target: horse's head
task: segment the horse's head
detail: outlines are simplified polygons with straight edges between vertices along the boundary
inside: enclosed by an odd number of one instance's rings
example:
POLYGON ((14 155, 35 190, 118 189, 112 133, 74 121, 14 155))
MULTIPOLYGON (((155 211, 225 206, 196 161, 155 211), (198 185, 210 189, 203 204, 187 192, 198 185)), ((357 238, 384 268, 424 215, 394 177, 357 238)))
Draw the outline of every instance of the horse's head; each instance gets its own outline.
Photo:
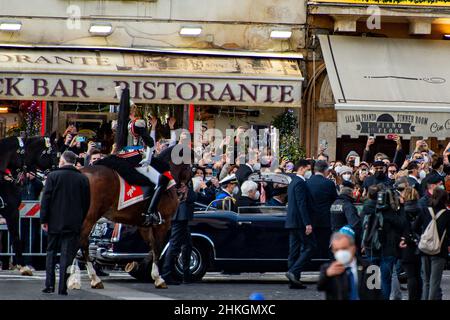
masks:
POLYGON ((58 164, 58 151, 55 140, 55 133, 50 137, 36 137, 28 138, 25 143, 25 152, 24 159, 27 170, 32 171, 39 169, 45 171, 57 168, 58 164))

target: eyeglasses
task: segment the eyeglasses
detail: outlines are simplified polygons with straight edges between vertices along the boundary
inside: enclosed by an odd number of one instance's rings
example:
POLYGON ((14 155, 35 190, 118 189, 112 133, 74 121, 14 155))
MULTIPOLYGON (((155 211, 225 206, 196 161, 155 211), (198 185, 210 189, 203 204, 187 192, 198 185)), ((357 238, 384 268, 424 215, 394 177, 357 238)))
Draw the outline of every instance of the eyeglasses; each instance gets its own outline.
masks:
POLYGON ((389 170, 389 173, 393 174, 397 173, 397 170, 389 170))

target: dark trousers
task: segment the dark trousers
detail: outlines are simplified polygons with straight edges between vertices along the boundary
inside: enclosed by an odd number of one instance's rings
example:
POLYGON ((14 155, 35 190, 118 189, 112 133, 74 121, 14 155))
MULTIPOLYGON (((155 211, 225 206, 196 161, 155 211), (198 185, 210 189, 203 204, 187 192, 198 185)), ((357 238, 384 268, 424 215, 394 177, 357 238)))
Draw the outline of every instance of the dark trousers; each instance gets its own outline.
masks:
POLYGON ((411 300, 421 300, 422 292, 421 266, 421 262, 418 258, 418 260, 414 262, 402 263, 403 269, 405 270, 407 277, 408 299, 411 300))
POLYGON ((289 239, 289 246, 288 266, 289 272, 293 273, 296 278, 300 280, 301 273, 309 262, 317 246, 315 238, 314 233, 307 236, 304 229, 291 229, 289 239))
POLYGON ((332 232, 331 227, 314 227, 313 230, 317 244, 317 245, 314 256, 315 258, 324 259, 331 259, 332 257, 330 247, 330 241, 332 232))
POLYGON ((57 254, 60 250, 60 276, 58 293, 67 292, 67 280, 69 276, 67 273, 68 269, 72 264, 79 247, 79 233, 64 233, 56 234, 48 233, 48 240, 46 262, 46 278, 45 287, 55 287, 55 267, 57 259, 57 254))
POLYGON ((190 264, 190 260, 192 249, 192 242, 189 225, 188 226, 189 221, 185 220, 183 221, 172 221, 171 233, 169 241, 170 243, 165 257, 161 275, 165 280, 173 279, 173 274, 175 266, 176 260, 181 251, 182 257, 183 271, 183 275, 186 281, 190 276, 189 268, 190 264))

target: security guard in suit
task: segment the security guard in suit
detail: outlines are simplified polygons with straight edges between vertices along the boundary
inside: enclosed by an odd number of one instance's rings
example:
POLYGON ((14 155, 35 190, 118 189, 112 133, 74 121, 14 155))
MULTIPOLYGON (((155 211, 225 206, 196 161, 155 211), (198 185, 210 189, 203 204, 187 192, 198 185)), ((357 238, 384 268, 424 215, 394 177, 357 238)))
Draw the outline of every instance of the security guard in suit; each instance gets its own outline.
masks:
POLYGON ((190 260, 192 249, 192 242, 189 225, 189 221, 193 221, 194 209, 194 203, 197 199, 197 196, 193 189, 191 181, 188 186, 183 184, 178 190, 181 193, 187 193, 184 200, 180 202, 178 209, 172 219, 171 228, 171 233, 169 241, 169 245, 164 262, 161 275, 167 284, 176 285, 180 284, 174 277, 176 259, 180 253, 182 253, 183 275, 183 283, 187 283, 191 282, 190 265, 190 260))

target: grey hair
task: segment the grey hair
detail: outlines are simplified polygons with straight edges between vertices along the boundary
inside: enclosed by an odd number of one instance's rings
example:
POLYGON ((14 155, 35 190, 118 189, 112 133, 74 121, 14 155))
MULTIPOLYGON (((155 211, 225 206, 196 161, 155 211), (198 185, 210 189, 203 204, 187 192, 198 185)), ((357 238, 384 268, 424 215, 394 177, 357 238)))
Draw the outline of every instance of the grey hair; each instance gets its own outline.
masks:
POLYGON ((248 180, 244 182, 241 187, 242 196, 248 196, 249 192, 254 191, 255 191, 258 189, 258 185, 255 182, 248 180))
POLYGON ((61 156, 66 163, 74 165, 76 164, 77 156, 74 152, 70 151, 66 150, 68 151, 64 151, 61 156))
POLYGON ((340 240, 344 237, 348 239, 350 244, 351 245, 355 245, 355 241, 353 237, 349 235, 342 233, 338 232, 334 232, 331 237, 330 244, 331 246, 334 241, 336 241, 340 240))

